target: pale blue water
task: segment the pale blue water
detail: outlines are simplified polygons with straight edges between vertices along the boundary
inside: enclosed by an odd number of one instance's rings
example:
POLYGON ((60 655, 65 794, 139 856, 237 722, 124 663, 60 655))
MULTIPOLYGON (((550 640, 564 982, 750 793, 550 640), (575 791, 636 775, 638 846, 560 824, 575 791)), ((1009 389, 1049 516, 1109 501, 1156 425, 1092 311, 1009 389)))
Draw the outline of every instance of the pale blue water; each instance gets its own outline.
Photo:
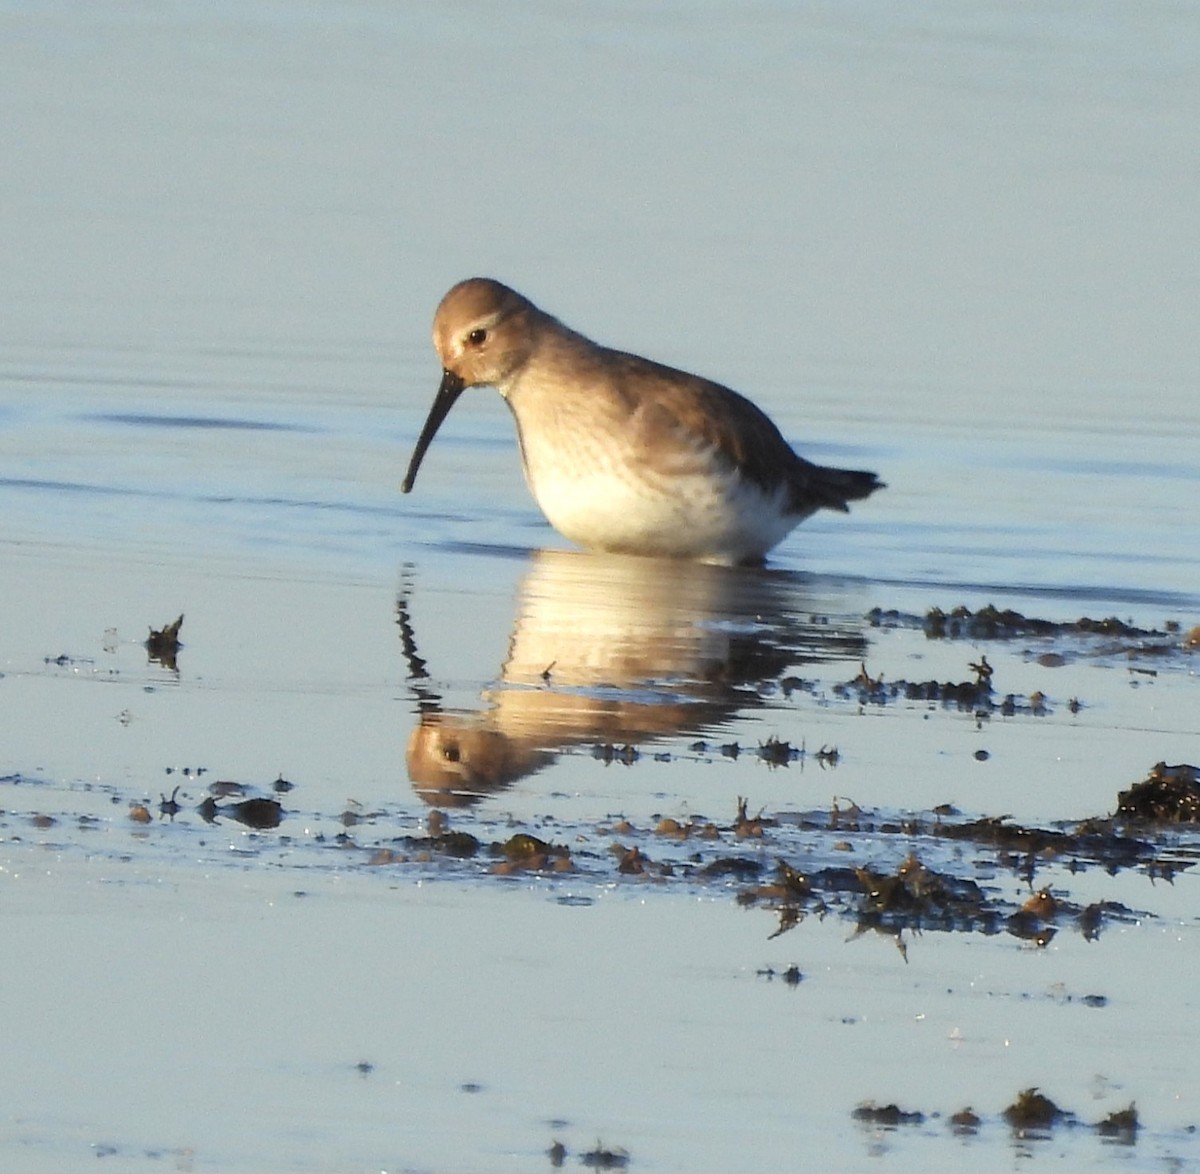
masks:
POLYGON ((1200 335, 1196 334, 1200 19, 1189 7, 827 4, 677 7, 250 3, 216 6, 45 3, 0 8, 0 574, 5 600, 0 688, 6 783, 0 914, 15 945, 5 993, 20 1023, 6 1068, 0 1166, 69 1170, 107 1152, 126 1168, 494 1170, 543 1168, 550 1138, 630 1147, 636 1169, 827 1168, 1006 1169, 1026 1159, 1146 1170, 1193 1158, 1196 906, 1189 873, 1168 889, 1139 876, 1058 878, 1078 899, 1119 899, 1154 916, 1091 943, 1064 933, 1044 952, 974 935, 930 935, 909 953, 809 923, 772 942, 768 917, 674 891, 534 881, 514 892, 329 861, 345 804, 382 812, 378 838, 420 828, 428 810, 404 763, 422 705, 550 756, 457 818, 487 827, 546 818, 590 829, 613 814, 730 817, 738 794, 777 811, 825 808, 836 793, 873 809, 925 810, 937 803, 1034 822, 1101 814, 1157 760, 1200 762, 1194 659, 1179 654, 1152 676, 1085 649, 1054 670, 1025 645, 984 649, 1008 688, 1052 698, 1048 718, 978 727, 969 715, 798 702, 770 690, 779 657, 808 658, 811 617, 829 617, 846 639, 800 669, 829 685, 859 672, 960 679, 978 650, 865 627, 868 608, 1002 604, 1057 620, 1115 613, 1147 625, 1200 623, 1200 335), (564 549, 524 490, 509 413, 491 391, 462 398, 406 498, 398 484, 439 377, 428 325, 443 290, 473 272, 500 277, 594 338, 718 378, 755 398, 808 457, 879 471, 890 487, 849 514, 812 519, 780 547, 763 584, 665 576, 533 552, 564 549), (282 771, 301 782, 281 843, 196 823, 130 827, 128 801, 157 798, 188 764, 260 784, 282 771), (1011 1142, 995 1114, 1031 1083, 1091 1120, 1136 1099, 1149 1129, 1131 1150, 1071 1130, 1026 1150, 1011 1142), (940 1126, 878 1136, 851 1123, 850 1108, 869 1097, 949 1113, 972 1102, 991 1124, 965 1147, 940 1126), (687 757, 696 737, 839 746, 837 772, 687 757), (604 766, 586 747, 625 730, 673 753, 671 763, 604 766), (185 611, 180 676, 146 665, 139 641, 185 611), (578 704, 542 714, 522 692, 551 662, 578 704), (742 640, 735 699, 694 688, 742 640), (414 683, 395 625, 399 595, 429 677, 414 683), (811 977, 794 993, 755 974, 795 962, 811 977), (604 729, 595 700, 653 704, 604 729), (1067 1000, 1092 992, 1110 997, 1103 1012, 1067 1000))
POLYGON ((905 582, 1195 596, 1199 344, 1191 311, 1198 280, 1194 180, 1196 16, 1157 4, 1088 16, 986 5, 903 13, 872 5, 645 14, 635 7, 495 8, 262 5, 192 16, 184 9, 24 7, 5 16, 5 156, 3 396, 5 512, 12 533, 74 540, 105 529, 153 543, 144 520, 187 525, 209 553, 264 547, 304 562, 386 571, 416 543, 555 544, 521 485, 504 408, 474 395, 457 408, 411 501, 393 491, 438 378, 427 326, 444 288, 473 271, 498 275, 594 337, 714 376, 756 397, 807 455, 880 469, 892 488, 847 519, 821 517, 779 551, 780 565, 905 582))

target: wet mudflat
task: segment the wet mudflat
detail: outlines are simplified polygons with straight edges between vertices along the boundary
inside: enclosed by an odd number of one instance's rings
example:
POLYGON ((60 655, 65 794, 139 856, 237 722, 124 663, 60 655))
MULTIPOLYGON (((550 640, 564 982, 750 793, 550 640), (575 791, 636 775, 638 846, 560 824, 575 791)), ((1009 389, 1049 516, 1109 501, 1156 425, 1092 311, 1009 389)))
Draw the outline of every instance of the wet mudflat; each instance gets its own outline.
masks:
MULTIPOLYGON (((477 656, 499 656, 488 673, 447 671, 421 573, 406 569, 392 588, 217 578, 190 591, 173 669, 152 657, 143 631, 116 625, 129 570, 108 566, 64 585, 66 615, 95 614, 101 638, 55 645, 59 611, 33 627, 3 679, 23 768, 3 778, 4 869, 15 952, 9 987, 29 1010, 13 1045, 43 1057, 24 1070, 7 1142, 32 1170, 94 1152, 122 1163, 207 1168, 517 1169, 612 1162, 665 1169, 789 1161, 799 1145, 849 1169, 873 1158, 1003 1168, 1020 1156, 1150 1168, 1194 1153, 1189 970, 1197 948, 1195 771, 1148 755, 1192 748, 1196 654, 1186 622, 1050 622, 1010 608, 833 610, 844 589, 786 574, 711 571, 558 551, 517 557, 443 555, 446 568, 476 559, 515 571, 515 616, 477 656), (253 672, 235 619, 263 589, 288 601, 288 619, 259 615, 253 672), (1107 763, 1100 735, 1124 731, 1139 744, 1137 770, 1107 763), (72 1115, 46 1114, 70 1062, 72 1115), (51 747, 35 718, 49 703, 65 736, 51 747), (324 646, 330 608, 346 621, 324 646), (928 785, 937 801, 896 803, 928 785), (263 1127, 263 1102, 288 1127, 263 1127), (325 1115, 301 1128, 301 1105, 325 1115), (221 1114, 220 1146, 204 1123, 221 1114)), ((142 582, 162 591, 157 567, 142 582)))
POLYGON ((1197 1006, 1197 471, 1195 199, 1195 18, 1174 6, 1064 13, 817 6, 729 12, 254 4, 201 14, 100 3, 78 12, 37 4, 0 16, 6 179, 0 296, 0 917, 6 949, 0 1167, 18 1169, 424 1171, 839 1169, 1188 1168, 1200 1153, 1197 1006), (447 287, 476 272, 504 279, 598 339, 718 378, 751 395, 812 460, 879 471, 889 487, 846 517, 814 517, 757 574, 593 557, 562 549, 522 486, 511 419, 493 394, 465 395, 431 449, 411 498, 398 485, 438 378, 428 319, 447 287))

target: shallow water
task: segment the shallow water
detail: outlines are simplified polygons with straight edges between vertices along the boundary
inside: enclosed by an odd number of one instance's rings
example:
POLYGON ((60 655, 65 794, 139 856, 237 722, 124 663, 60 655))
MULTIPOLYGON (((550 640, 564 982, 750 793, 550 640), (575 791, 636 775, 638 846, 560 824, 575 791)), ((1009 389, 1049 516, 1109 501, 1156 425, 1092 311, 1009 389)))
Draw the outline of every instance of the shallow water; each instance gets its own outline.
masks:
MULTIPOLYGON (((599 1140, 641 1169, 838 1168, 1006 1169, 1030 1160, 1150 1170, 1195 1159, 1197 898, 1192 872, 1041 859, 1035 877, 1066 902, 1124 905, 1092 942, 1065 917, 1044 946, 1009 932, 858 933, 849 898, 783 932, 770 901, 739 908, 751 881, 700 875, 719 857, 892 872, 914 849, 931 868, 977 879, 1005 918, 1036 887, 997 850, 887 830, 943 805, 1043 828, 1102 815, 1158 761, 1200 763, 1195 659, 1181 635, 1199 621, 1195 196, 1197 18, 1174 5, 1068 10, 820 5, 684 9, 261 4, 192 10, 33 5, 0 13, 0 145, 8 162, 0 227, 0 576, 5 606, 0 824, 9 1026, 0 1165, 62 1171, 105 1157, 122 1168, 453 1171, 545 1168, 556 1137, 575 1167, 599 1140), (890 487, 849 514, 812 519, 756 574, 594 557, 567 550, 527 497, 506 410, 493 393, 465 396, 438 436, 410 498, 397 485, 438 380, 427 325, 443 289, 473 271, 497 275, 594 337, 720 378, 755 397, 808 457, 879 471, 890 487), (1092 636, 933 641, 915 626, 873 627, 872 607, 912 613, 992 603, 1056 621, 1115 614, 1148 629, 1179 623, 1166 652, 1092 636), (487 845, 526 831, 571 849, 574 872, 497 872, 487 852, 466 861, 420 847, 435 808, 487 845), (984 655, 1013 716, 924 702, 863 702, 853 679, 965 681, 984 655), (293 781, 276 831, 196 811, 218 778, 266 795, 277 775, 293 781), (1079 1118, 1036 1139, 1015 1137, 1000 1112, 1033 1084, 1079 1118), (147 661, 142 640, 183 612, 178 672, 147 661), (1136 1101, 1143 1127, 1133 1144, 1108 1145, 1089 1125, 1136 1101), (864 1100, 925 1112, 925 1123, 890 1129, 851 1119, 864 1100), (749 843, 732 832, 738 796, 782 823, 749 843), (655 834, 662 817, 718 828, 712 841, 655 834), (614 841, 652 863, 640 876, 617 870, 614 841), (867 813, 858 831, 824 825, 832 806, 867 813), (979 1132, 956 1136, 945 1118, 971 1104, 979 1132), (176 784, 179 814, 158 815, 176 784)), ((1188 834, 1167 845, 1177 866, 1195 858, 1188 834)))

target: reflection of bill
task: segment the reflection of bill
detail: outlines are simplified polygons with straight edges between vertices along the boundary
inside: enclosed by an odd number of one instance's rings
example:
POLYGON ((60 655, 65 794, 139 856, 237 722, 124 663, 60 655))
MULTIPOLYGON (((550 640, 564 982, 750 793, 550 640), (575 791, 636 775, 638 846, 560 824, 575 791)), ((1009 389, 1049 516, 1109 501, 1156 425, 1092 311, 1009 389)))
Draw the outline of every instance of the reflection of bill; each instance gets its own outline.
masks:
POLYGON ((415 789, 429 804, 466 805, 551 763, 559 752, 578 745, 633 744, 680 735, 711 735, 761 699, 762 687, 800 663, 834 659, 861 660, 866 645, 859 626, 812 618, 819 605, 804 580, 786 573, 564 551, 537 551, 520 591, 517 617, 499 684, 483 692, 484 709, 448 712, 418 679, 425 677, 408 622, 406 600, 400 599, 401 626, 422 714, 409 740, 406 764, 415 789))

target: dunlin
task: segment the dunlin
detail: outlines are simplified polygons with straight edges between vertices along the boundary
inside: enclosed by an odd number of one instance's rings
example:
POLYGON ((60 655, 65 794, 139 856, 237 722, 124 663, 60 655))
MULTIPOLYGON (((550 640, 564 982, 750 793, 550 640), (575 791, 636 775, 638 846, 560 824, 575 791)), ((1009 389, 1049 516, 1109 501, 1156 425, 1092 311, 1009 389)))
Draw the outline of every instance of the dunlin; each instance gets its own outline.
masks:
POLYGON ((800 522, 822 507, 846 512, 848 502, 866 497, 883 484, 874 473, 818 466, 797 455, 765 414, 741 394, 706 379, 593 343, 498 281, 476 277, 455 285, 443 298, 434 318, 433 341, 444 368, 440 386, 411 458, 402 489, 409 493, 427 448, 455 401, 466 387, 495 386, 514 414, 527 484, 547 519, 564 536, 585 548, 629 554, 684 558, 720 564, 756 564, 800 522))

